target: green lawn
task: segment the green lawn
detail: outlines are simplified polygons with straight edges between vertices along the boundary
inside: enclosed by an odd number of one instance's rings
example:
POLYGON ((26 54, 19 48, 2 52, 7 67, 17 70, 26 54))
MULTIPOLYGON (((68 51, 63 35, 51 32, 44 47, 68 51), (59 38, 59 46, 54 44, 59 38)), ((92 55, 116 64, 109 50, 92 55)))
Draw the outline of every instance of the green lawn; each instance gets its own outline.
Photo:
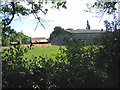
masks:
POLYGON ((48 57, 49 58, 54 58, 54 54, 55 55, 60 52, 59 47, 60 46, 57 46, 53 47, 35 47, 31 50, 30 50, 26 53, 24 54, 25 58, 28 58, 29 59, 33 56, 37 57, 43 55, 48 57))

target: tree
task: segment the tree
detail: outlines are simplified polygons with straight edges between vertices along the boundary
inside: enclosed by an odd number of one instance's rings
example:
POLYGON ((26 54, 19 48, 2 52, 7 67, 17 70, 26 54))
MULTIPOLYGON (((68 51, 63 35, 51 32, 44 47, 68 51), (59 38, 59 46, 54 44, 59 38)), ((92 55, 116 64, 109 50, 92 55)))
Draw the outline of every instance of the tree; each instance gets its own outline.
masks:
MULTIPOLYGON (((16 15, 20 17, 20 15, 26 16, 27 15, 33 14, 35 18, 36 19, 37 19, 39 23, 43 26, 43 25, 40 19, 42 18, 38 16, 38 13, 41 12, 45 14, 46 14, 48 10, 46 7, 45 9, 43 5, 44 3, 47 4, 48 2, 48 0, 43 0, 36 3, 37 2, 27 2, 26 0, 25 4, 28 6, 30 6, 30 8, 27 8, 20 4, 22 3, 18 2, 13 2, 5 3, 4 5, 2 2, 0 6, 2 11, 1 12, 2 16, 3 14, 2 23, 3 27, 4 25, 3 30, 3 34, 6 30, 4 29, 11 23, 14 18, 15 14, 16 15)), ((66 1, 62 0, 61 1, 57 0, 51 0, 51 2, 53 5, 52 7, 59 9, 60 7, 60 6, 64 8, 66 8, 65 3, 66 5, 66 1)))
POLYGON ((120 29, 117 29, 117 25, 119 25, 120 21, 119 22, 119 17, 118 19, 116 18, 117 10, 115 7, 116 4, 118 4, 117 0, 116 2, 103 2, 103 0, 97 0, 91 8, 95 8, 96 10, 100 11, 101 15, 100 16, 102 20, 103 15, 106 14, 112 14, 114 17, 114 21, 111 22, 111 23, 106 20, 104 21, 106 28, 107 33, 106 31, 104 34, 103 34, 101 39, 100 42, 104 47, 100 49, 99 48, 99 52, 96 56, 95 63, 97 65, 95 65, 97 69, 102 71, 106 73, 107 79, 105 79, 104 84, 105 86, 110 87, 118 87, 118 83, 119 79, 118 81, 119 73, 119 63, 120 57, 119 59, 120 55, 120 50, 117 48, 120 48, 120 37, 119 39, 120 35, 120 29), (114 31, 108 31, 111 30, 112 27, 114 31))
MULTIPOLYGON (((118 13, 118 11, 116 7, 117 3, 119 6, 119 0, 108 0, 110 1, 102 0, 97 0, 97 1, 93 3, 95 4, 87 4, 88 10, 84 10, 87 12, 89 12, 96 13, 96 17, 100 18, 100 22, 105 14, 109 15, 113 15, 114 22, 113 20, 111 23, 112 28, 111 26, 111 28, 115 30, 117 29, 117 25, 120 25, 120 19, 117 17, 116 17, 118 13)), ((110 23, 108 23, 105 21, 104 20, 105 25, 108 24, 110 23)))
POLYGON ((65 30, 73 30, 73 28, 68 28, 65 30))
MULTIPOLYGON (((109 15, 111 15, 115 16, 113 15, 118 13, 118 11, 116 7, 117 4, 119 4, 119 0, 108 0, 110 1, 102 0, 96 0, 98 1, 94 2, 94 4, 89 4, 91 3, 87 4, 86 4, 88 8, 88 9, 84 11, 89 12, 96 13, 96 17, 100 18, 100 22, 105 14, 109 15)), ((119 22, 119 20, 116 21, 119 22)))
POLYGON ((90 27, 88 19, 87 21, 87 25, 86 29, 90 30, 90 27))
POLYGON ((53 29, 55 30, 50 34, 49 42, 50 41, 55 37, 61 33, 59 32, 61 32, 65 29, 61 28, 63 27, 57 26, 53 29))
POLYGON ((106 20, 104 20, 105 28, 106 26, 106 31, 110 30, 110 26, 111 28, 110 22, 109 22, 106 20))
POLYGON ((26 7, 21 4, 22 1, 10 2, 6 3, 8 2, 4 3, 0 2, 0 10, 1 14, 2 18, 1 16, 2 22, 1 20, 2 27, 2 31, 3 39, 2 37, 2 42, 6 40, 3 40, 4 39, 6 39, 3 37, 7 37, 6 38, 9 37, 8 32, 10 32, 12 30, 10 26, 9 26, 16 15, 21 19, 21 17, 19 16, 23 15, 21 16, 26 16, 31 14, 35 15, 34 16, 36 20, 37 18, 38 22, 35 29, 37 28, 38 24, 42 25, 44 28, 44 25, 41 20, 41 17, 38 16, 38 13, 41 12, 45 14, 47 14, 48 10, 48 9, 43 6, 49 2, 53 3, 52 4, 52 8, 60 9, 60 7, 67 9, 65 8, 67 8, 65 4, 66 4, 66 1, 62 0, 58 1, 60 0, 49 0, 51 1, 45 0, 41 0, 43 1, 36 2, 32 2, 24 1, 24 3, 28 6, 30 7, 28 8, 26 7))
POLYGON ((102 17, 104 14, 112 14, 116 13, 117 8, 114 6, 119 2, 115 1, 114 2, 112 1, 107 2, 106 0, 96 0, 98 1, 94 2, 94 4, 87 4, 88 10, 84 10, 88 12, 94 12, 98 14, 100 16, 98 17, 102 17), (92 10, 93 10, 94 11, 92 11, 92 10))
POLYGON ((6 33, 2 35, 2 46, 5 46, 10 45, 10 42, 20 42, 21 45, 22 43, 23 38, 25 43, 26 42, 28 42, 26 41, 30 38, 29 37, 25 35, 21 32, 17 32, 13 29, 10 28, 12 27, 7 27, 6 29, 8 30, 5 32, 6 33))

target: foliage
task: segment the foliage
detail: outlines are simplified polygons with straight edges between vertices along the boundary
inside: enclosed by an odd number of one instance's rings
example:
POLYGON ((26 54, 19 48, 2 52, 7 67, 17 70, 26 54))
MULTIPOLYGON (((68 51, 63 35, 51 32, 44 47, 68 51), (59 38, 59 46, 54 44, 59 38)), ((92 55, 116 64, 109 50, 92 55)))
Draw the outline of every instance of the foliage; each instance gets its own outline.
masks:
POLYGON ((50 86, 51 84, 50 78, 54 75, 51 74, 53 73, 55 68, 53 68, 53 65, 57 63, 59 63, 59 61, 53 61, 52 59, 48 59, 40 56, 38 57, 34 57, 34 56, 30 59, 24 58, 24 55, 23 54, 27 52, 27 51, 32 48, 27 47, 29 48, 25 48, 15 47, 17 48, 4 49, 2 53, 3 53, 2 56, 2 69, 3 67, 2 74, 2 78, 3 78, 2 82, 3 88, 49 88, 53 86, 50 86))
POLYGON ((90 30, 90 27, 88 19, 87 21, 87 25, 86 29, 90 30))
POLYGON ((65 30, 73 30, 73 28, 68 28, 65 30))
POLYGON ((3 85, 3 89, 5 87, 20 87, 20 85, 23 85, 24 87, 24 83, 26 85, 22 80, 20 80, 25 78, 24 76, 25 72, 26 74, 28 70, 23 66, 25 66, 25 62, 26 62, 23 56, 23 53, 27 52, 29 48, 30 47, 26 48, 22 48, 18 47, 14 48, 10 47, 10 49, 4 49, 2 53, 2 74, 3 82, 2 80, 3 85))
POLYGON ((23 53, 27 52, 27 51, 32 48, 27 47, 29 48, 21 48, 17 47, 17 48, 4 49, 2 56, 2 61, 3 59, 2 65, 3 69, 2 73, 3 79, 2 84, 3 82, 3 88, 41 88, 46 86, 47 88, 46 80, 49 73, 49 66, 50 62, 49 64, 46 63, 46 59, 42 57, 36 58, 38 57, 34 57, 29 60, 26 60, 28 59, 23 57, 23 53), (47 67, 44 67, 45 66, 47 67))
POLYGON ((98 49, 99 53, 95 54, 95 56, 93 60, 94 61, 96 70, 103 73, 104 78, 102 79, 101 79, 103 83, 103 87, 118 87, 118 83, 119 69, 120 52, 120 50, 117 48, 120 48, 120 30, 117 30, 117 25, 119 25, 119 19, 116 18, 116 14, 117 10, 115 7, 115 5, 119 2, 104 2, 100 0, 97 0, 92 7, 92 8, 96 9, 95 11, 101 15, 100 17, 102 18, 105 13, 109 14, 113 14, 114 16, 114 21, 113 21, 110 23, 106 21, 105 22, 106 26, 106 30, 108 30, 104 33, 106 34, 103 34, 101 39, 99 43, 100 43, 105 47, 98 49), (113 31, 112 33, 112 29, 110 32, 109 30, 108 32, 109 28, 111 29, 112 27, 113 31))
MULTIPOLYGON (((0 4, 0 8, 1 12, 2 20, 1 22, 3 26, 2 32, 3 34, 7 31, 6 27, 7 28, 14 18, 16 14, 20 19, 20 15, 24 16, 28 15, 33 14, 36 20, 37 18, 39 24, 40 23, 44 28, 44 26, 41 21, 40 19, 41 19, 38 15, 39 12, 41 12, 45 14, 48 12, 48 9, 44 7, 45 3, 44 5, 45 2, 47 5, 48 1, 47 0, 43 1, 45 0, 35 3, 37 2, 30 2, 26 1, 25 3, 28 7, 23 6, 21 3, 21 1, 11 2, 6 3, 2 3, 0 4)), ((58 9, 61 7, 66 8, 66 2, 61 0, 60 1, 58 0, 54 0, 56 1, 51 0, 50 2, 54 5, 51 6, 58 9)))
MULTIPOLYGON (((104 13, 108 14, 112 14, 116 12, 117 8, 114 6, 119 2, 108 1, 110 2, 108 2, 104 0, 105 1, 101 0, 96 0, 98 1, 94 2, 95 3, 89 6, 91 7, 88 7, 88 8, 91 13, 92 8, 91 10, 92 7, 96 12, 97 14, 99 12, 104 14, 104 13)), ((87 5, 89 5, 88 3, 87 5)), ((87 9, 87 11, 88 11, 88 10, 87 9)))
POLYGON ((116 30, 118 25, 119 25, 119 22, 117 18, 116 14, 114 14, 114 21, 108 22, 110 21, 104 20, 105 28, 106 26, 106 31, 111 31, 116 30))
POLYGON ((104 73, 105 71, 108 78, 107 82, 104 84, 107 85, 109 87, 118 87, 119 67, 120 54, 120 50, 117 48, 120 48, 120 30, 116 30, 112 32, 109 31, 104 33, 106 34, 103 34, 101 41, 101 44, 105 46, 104 48, 99 50, 100 52, 100 54, 97 54, 96 57, 99 58, 96 62, 96 68, 100 68, 99 69, 104 71, 104 73))
MULTIPOLYGON (((118 11, 116 6, 119 2, 116 0, 115 1, 113 0, 108 1, 104 0, 98 0, 92 4, 91 3, 85 4, 87 5, 87 9, 89 9, 84 11, 89 12, 91 12, 96 14, 96 17, 100 18, 100 22, 105 14, 109 15, 113 15, 113 18, 115 14, 118 14, 118 11)), ((120 22, 120 20, 118 19, 114 20, 117 21, 119 24, 120 22)))
MULTIPOLYGON (((102 46, 93 45, 89 46, 83 41, 79 41, 82 43, 77 43, 77 41, 75 40, 70 41, 66 47, 66 49, 62 48, 60 48, 61 52, 60 54, 56 55, 56 60, 50 59, 52 58, 42 57, 44 56, 34 57, 34 56, 30 59, 24 58, 24 53, 26 53, 30 48, 23 48, 17 47, 8 49, 4 49, 2 53, 2 78, 3 78, 2 82, 3 88, 48 88, 46 89, 55 88, 77 88, 106 88, 110 87, 114 88, 118 87, 118 74, 119 70, 118 66, 120 58, 120 49, 119 51, 120 45, 120 30, 116 30, 112 32, 105 32, 105 35, 104 33, 100 42, 102 46)), ((115 3, 111 4, 110 4, 106 2, 106 4, 104 3, 103 7, 105 7, 106 11, 110 9, 108 13, 112 11, 113 8, 109 7, 114 7, 115 3)), ((6 22, 9 21, 6 25, 4 31, 7 27, 10 22, 11 22, 12 18, 4 21, 6 22)), ((97 6, 101 5, 102 8, 102 3, 98 4, 96 3, 97 6)), ((11 3, 13 8, 10 10, 14 9, 14 4, 11 3)), ((36 8, 35 8, 31 10, 35 13, 34 11, 36 8)), ((57 4, 61 6, 61 2, 57 4)), ((35 2, 34 5, 36 7, 35 2)), ((12 14, 14 14, 13 11, 12 14)))
POLYGON ((64 60, 67 58, 67 62, 68 61, 70 66, 66 66, 70 68, 67 68, 70 74, 67 74, 67 78, 64 74, 65 79, 66 77, 68 80, 71 84, 72 85, 68 87, 80 87, 99 88, 117 88, 118 86, 119 69, 120 51, 118 48, 120 48, 120 30, 116 30, 112 32, 105 32, 102 37, 100 43, 103 45, 101 46, 86 46, 86 45, 83 41, 83 43, 79 45, 74 39, 74 43, 72 42, 71 41, 67 47, 67 50, 64 50, 63 48, 63 53, 65 53, 64 60), (69 77, 70 76, 72 77, 69 77))
POLYGON ((60 47, 60 49, 61 53, 57 54, 55 58, 56 59, 50 58, 45 57, 47 56, 41 56, 37 57, 33 56, 31 59, 23 58, 23 52, 26 50, 23 48, 14 48, 6 49, 4 50, 2 55, 3 63, 3 87, 17 87, 25 88, 23 87, 32 88, 48 88, 46 89, 55 88, 107 88, 109 87, 114 88, 118 87, 118 66, 120 58, 120 50, 117 48, 120 48, 120 30, 116 30, 118 31, 110 32, 105 32, 102 37, 101 42, 102 45, 87 45, 86 42, 82 41, 78 44, 76 40, 69 41, 71 42, 64 48, 60 47))
MULTIPOLYGON (((98 49, 103 47, 101 46, 87 46, 85 42, 83 41, 81 41, 81 44, 76 42, 76 40, 73 40, 73 41, 68 44, 70 45, 68 45, 66 50, 64 49, 62 49, 62 51, 65 55, 63 59, 63 60, 67 59, 68 63, 67 67, 67 71, 65 75, 61 77, 66 78, 68 78, 67 79, 67 83, 66 81, 66 79, 65 79, 64 83, 65 82, 61 87, 68 87, 77 88, 75 87, 80 88, 92 88, 103 87, 102 77, 103 79, 102 73, 99 73, 96 69, 94 65, 93 58, 94 58, 96 53, 99 53, 98 49), (97 74, 95 73, 96 71, 97 73, 97 74), (98 85, 95 85, 96 84, 98 85), (65 85, 67 86, 64 86, 65 85)), ((62 57, 64 56, 60 56, 62 57)), ((59 58, 61 59, 63 58, 59 58)))
MULTIPOLYGON (((91 68, 93 67, 93 63, 90 61, 88 57, 90 54, 87 47, 82 48, 82 45, 76 49, 72 48, 72 46, 68 47, 67 48, 67 49, 60 48, 61 52, 61 53, 56 56, 56 60, 50 59, 46 58, 48 57, 44 57, 38 56, 40 57, 34 57, 34 55, 31 59, 27 60, 27 58, 23 58, 23 52, 27 50, 26 49, 17 47, 17 48, 4 49, 2 56, 3 64, 3 87, 10 87, 15 88, 13 87, 20 88, 26 88, 24 87, 30 88, 34 87, 43 88, 48 88, 71 87, 86 87, 86 85, 85 85, 87 81, 85 79, 87 75, 87 73, 86 69, 91 68), (82 54, 77 54, 80 53, 82 54), (73 55, 74 57, 71 56, 73 55), (90 67, 89 65, 90 63, 90 67), (74 52, 75 51, 77 52, 74 52), (81 57, 82 56, 84 57, 81 57)), ((95 50, 96 46, 95 48, 92 50, 95 50)), ((91 46, 89 47, 90 49, 91 47, 91 46)), ((89 82, 88 85, 90 84, 89 82)))
MULTIPOLYGON (((19 40, 20 42, 25 43, 27 41, 28 37, 24 35, 21 35, 24 33, 17 33, 12 29, 11 28, 9 25, 10 25, 15 16, 18 16, 21 20, 21 16, 20 18, 21 14, 22 16, 26 16, 32 14, 34 15, 35 19, 39 20, 38 21, 37 25, 35 29, 36 29, 39 23, 44 27, 44 26, 41 21, 40 19, 41 19, 38 15, 39 12, 41 12, 45 14, 46 14, 48 10, 47 8, 43 8, 44 4, 45 1, 45 5, 46 4, 49 2, 46 0, 44 1, 44 0, 40 2, 35 3, 37 2, 29 2, 27 1, 23 3, 26 4, 28 7, 23 6, 21 3, 21 1, 11 2, 4 3, 0 2, 1 4, 0 3, 0 8, 1 16, 0 16, 2 20, 1 19, 2 29, 2 42, 3 44, 1 45, 5 46, 9 45, 11 41, 18 41, 18 39, 22 38, 22 40, 19 40)), ((63 0, 64 1, 60 0, 61 1, 57 0, 54 0, 56 1, 51 0, 50 2, 52 3, 52 7, 59 9, 60 7, 65 8, 67 8, 65 4, 67 3, 63 0)))
POLYGON ((6 35, 3 36, 2 34, 2 46, 5 46, 10 45, 10 38, 6 35))
MULTIPOLYGON (((9 88, 18 87, 16 88, 24 87, 28 87, 30 88, 35 87, 33 88, 39 87, 35 84, 37 83, 40 87, 40 85, 46 86, 46 84, 42 81, 47 77, 44 77, 44 74, 48 76, 49 75, 45 74, 46 70, 44 69, 42 69, 42 76, 39 76, 38 78, 39 69, 37 68, 41 68, 39 64, 38 63, 39 67, 33 65, 37 65, 32 61, 26 61, 27 59, 23 57, 23 55, 26 51, 27 49, 17 47, 15 48, 5 49, 2 53, 2 61, 3 69, 2 73, 3 77, 3 88, 6 87, 11 87, 9 88), (41 80, 41 83, 38 81, 41 80), (35 71, 30 71, 33 70, 35 71), (44 78, 43 80, 43 76, 44 78)), ((18 2, 14 2, 2 3, 0 1, 0 10, 2 18, 1 25, 2 23, 2 37, 3 45, 8 45, 10 41, 10 38, 15 39, 13 40, 17 41, 17 37, 13 38, 13 37, 14 36, 18 36, 19 40, 21 38, 20 35, 16 35, 16 34, 20 34, 22 33, 17 33, 13 30, 11 29, 9 25, 10 25, 16 14, 20 19, 20 15, 24 16, 32 14, 34 15, 35 19, 37 19, 39 24, 40 23, 43 26, 40 19, 41 19, 37 14, 40 12, 44 13, 45 15, 47 12, 49 10, 43 7, 44 2, 46 3, 48 3, 48 1, 46 0, 45 1, 44 0, 40 2, 39 1, 36 5, 36 2, 27 2, 26 5, 31 7, 29 8, 27 8, 20 4, 22 3, 18 2), (11 34, 11 35, 10 37, 9 34, 11 34), (12 33, 14 35, 12 36, 12 33)), ((52 3, 55 8, 59 9, 61 7, 66 8, 65 3, 66 5, 66 2, 61 0, 51 0, 52 3)), ((44 64, 45 59, 46 58, 42 58, 44 64)), ((32 60, 36 60, 36 56, 35 58, 32 60)), ((25 36, 24 39, 26 38, 25 36)), ((47 67, 47 62, 46 65, 47 67)))
POLYGON ((20 44, 24 43, 25 44, 30 43, 29 38, 29 37, 25 35, 21 32, 16 32, 13 28, 12 30, 10 26, 5 28, 8 30, 3 34, 2 35, 2 46, 6 46, 10 45, 10 42, 19 42, 20 40, 20 44))
POLYGON ((110 22, 109 22, 106 20, 104 20, 105 28, 106 26, 106 31, 110 30, 111 28, 110 22))
POLYGON ((58 35, 65 29, 61 28, 63 27, 57 26, 53 29, 55 30, 50 34, 49 41, 49 42, 58 35))

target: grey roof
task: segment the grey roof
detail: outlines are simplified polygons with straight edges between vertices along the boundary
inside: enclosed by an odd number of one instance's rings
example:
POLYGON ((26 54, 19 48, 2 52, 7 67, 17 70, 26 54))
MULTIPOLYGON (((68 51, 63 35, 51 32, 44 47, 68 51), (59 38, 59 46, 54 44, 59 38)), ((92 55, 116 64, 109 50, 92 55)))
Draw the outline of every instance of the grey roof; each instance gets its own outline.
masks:
POLYGON ((70 33, 96 33, 105 32, 105 30, 101 31, 102 30, 64 30, 70 33))

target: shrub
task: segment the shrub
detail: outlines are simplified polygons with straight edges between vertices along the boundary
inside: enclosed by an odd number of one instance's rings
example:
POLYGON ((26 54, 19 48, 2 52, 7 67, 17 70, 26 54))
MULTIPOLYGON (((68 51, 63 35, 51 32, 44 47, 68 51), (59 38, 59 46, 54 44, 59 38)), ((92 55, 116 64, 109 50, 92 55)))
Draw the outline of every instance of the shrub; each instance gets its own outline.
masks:
POLYGON ((103 46, 104 44, 104 48, 100 48, 99 51, 99 52, 97 55, 96 53, 95 64, 96 62, 95 67, 100 70, 101 70, 106 73, 106 75, 107 79, 105 80, 104 81, 104 85, 107 87, 118 87, 118 80, 119 70, 119 66, 118 68, 120 61, 119 63, 120 57, 120 48, 119 50, 120 46, 120 30, 116 30, 112 32, 108 31, 104 33, 101 39, 101 42, 100 42, 103 46))
POLYGON ((118 31, 110 32, 105 32, 102 37, 101 41, 101 45, 88 45, 83 41, 79 41, 82 42, 78 44, 76 40, 70 41, 69 45, 64 48, 60 48, 61 53, 57 54, 56 56, 56 60, 50 59, 52 58, 42 57, 44 56, 34 57, 34 56, 30 59, 24 58, 24 57, 23 53, 27 52, 30 48, 21 48, 17 47, 8 49, 4 49, 2 56, 3 63, 2 61, 3 69, 2 73, 3 77, 3 87, 15 88, 44 88, 48 89, 55 88, 107 88, 109 87, 114 88, 118 87, 118 70, 119 72, 118 66, 120 58, 120 47, 120 30, 116 30, 118 31))
POLYGON ((27 87, 26 83, 29 81, 26 80, 26 76, 25 78, 26 74, 30 73, 29 72, 29 69, 25 68, 26 62, 27 64, 26 58, 24 58, 23 53, 27 52, 29 50, 29 46, 28 48, 23 48, 17 47, 13 48, 11 47, 8 49, 4 49, 2 53, 2 78, 3 88, 6 87, 12 88, 15 87, 27 87))
POLYGON ((103 79, 104 77, 102 76, 102 72, 101 72, 97 70, 96 70, 93 60, 95 56, 96 53, 99 53, 98 49, 103 47, 102 46, 98 46, 90 45, 88 47, 85 41, 81 41, 81 43, 77 43, 76 39, 75 41, 74 39, 72 43, 71 41, 68 46, 65 47, 68 49, 64 50, 66 49, 61 49, 62 55, 59 55, 59 58, 56 58, 62 60, 60 61, 67 60, 68 65, 62 64, 61 68, 59 67, 58 71, 57 69, 58 74, 57 74, 58 76, 55 81, 54 79, 54 81, 58 82, 56 81, 58 80, 62 80, 62 82, 61 83, 57 83, 56 86, 60 87, 64 87, 81 88, 90 88, 103 87, 102 77, 103 79), (65 69, 62 68, 64 67, 65 69))

